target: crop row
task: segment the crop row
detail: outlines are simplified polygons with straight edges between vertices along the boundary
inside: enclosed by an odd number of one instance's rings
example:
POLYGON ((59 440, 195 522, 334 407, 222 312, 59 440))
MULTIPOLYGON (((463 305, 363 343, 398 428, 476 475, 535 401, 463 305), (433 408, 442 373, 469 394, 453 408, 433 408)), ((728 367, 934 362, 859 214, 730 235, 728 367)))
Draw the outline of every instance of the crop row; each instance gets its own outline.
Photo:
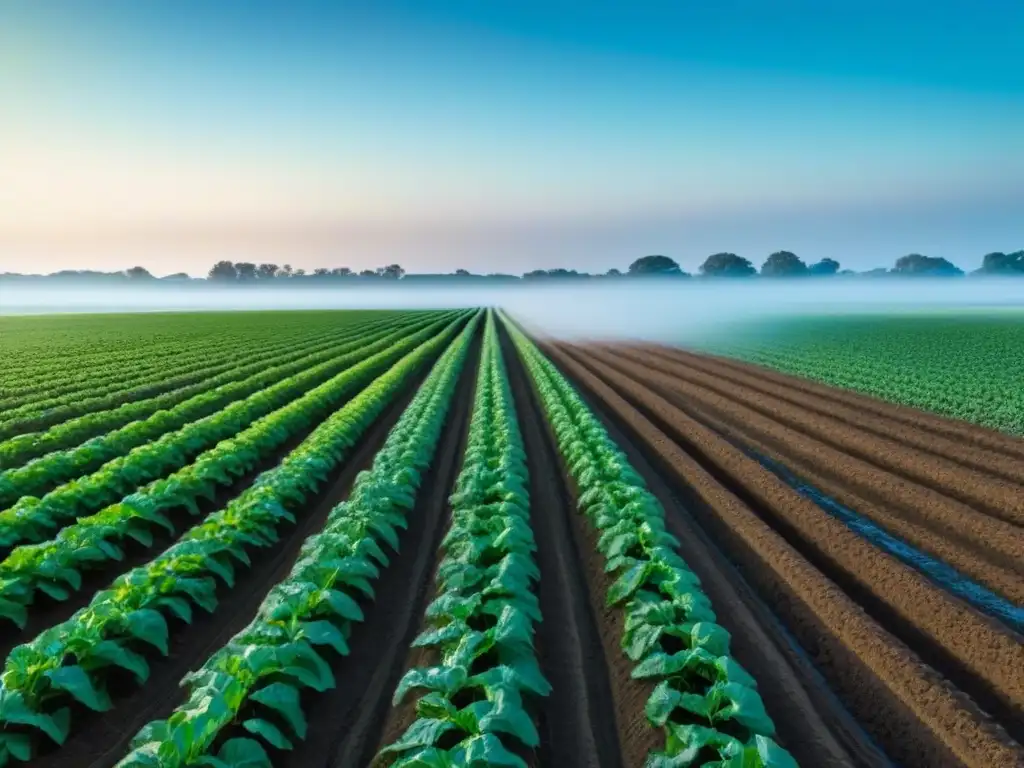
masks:
POLYGON ((128 571, 94 596, 89 605, 10 653, 0 679, 0 763, 30 759, 43 737, 62 744, 71 729, 72 703, 102 712, 112 706, 106 684, 112 666, 128 670, 140 685, 148 678, 149 666, 139 647, 169 653, 169 616, 190 622, 194 606, 212 612, 217 606, 217 578, 230 589, 236 568, 250 564, 250 551, 274 545, 280 527, 295 520, 295 513, 326 480, 377 417, 422 367, 438 356, 464 322, 458 319, 402 357, 343 407, 335 411, 274 468, 261 474, 254 483, 225 507, 185 533, 178 542, 148 564, 128 571))
MULTIPOLYGON (((208 377, 209 359, 206 355, 198 356, 190 366, 176 368, 173 376, 160 375, 148 383, 137 386, 127 385, 122 379, 113 391, 95 396, 74 392, 43 402, 35 402, 24 407, 6 412, 0 423, 0 439, 15 437, 26 432, 36 431, 87 414, 116 408, 121 405, 144 399, 152 398, 196 384, 202 385, 208 377)), ((218 366, 214 370, 224 371, 218 366)), ((167 407, 161 402, 159 407, 167 407)))
POLYGON ((367 329, 353 326, 305 337, 287 339, 270 343, 249 342, 235 345, 231 354, 213 356, 203 350, 197 350, 190 358, 165 369, 155 380, 134 384, 122 377, 116 390, 108 394, 80 392, 64 399, 55 414, 47 414, 48 409, 33 408, 21 416, 6 416, 0 426, 0 434, 5 436, 0 445, 0 468, 11 468, 31 458, 75 444, 67 439, 81 440, 118 427, 171 406, 210 387, 230 382, 237 371, 246 367, 255 373, 257 364, 303 348, 307 351, 351 338, 367 329), (55 430, 61 439, 55 443, 52 434, 55 430), (52 423, 49 430, 40 432, 52 423))
POLYGON ((0 334, 3 338, 3 350, 13 361, 0 372, 0 394, 6 397, 11 390, 29 386, 50 386, 57 382, 80 384, 117 376, 117 372, 202 350, 223 349, 226 341, 240 347, 269 345, 283 338, 299 339, 335 330, 348 325, 386 320, 398 313, 377 311, 355 311, 342 314, 296 312, 288 316, 247 313, 210 313, 175 315, 174 319, 156 314, 121 316, 78 315, 71 318, 58 316, 39 318, 0 318, 0 334))
POLYGON ((608 606, 619 606, 625 613, 625 630, 620 647, 634 664, 632 677, 655 685, 644 710, 650 724, 665 731, 665 750, 648 756, 647 768, 682 768, 692 765, 755 768, 791 768, 797 764, 773 739, 774 725, 767 714, 753 678, 729 655, 730 634, 719 624, 698 579, 678 554, 678 542, 665 529, 664 510, 572 386, 520 331, 507 322, 511 336, 529 372, 558 445, 559 452, 577 491, 577 507, 599 534, 598 547, 605 560, 605 571, 617 577, 606 595, 608 606))
MULTIPOLYGON (((123 545, 132 539, 150 547, 155 529, 165 527, 173 534, 174 526, 166 514, 169 510, 184 507, 197 515, 199 498, 214 499, 217 487, 228 486, 255 467, 287 441, 319 422, 354 392, 362 388, 409 351, 442 332, 443 321, 394 342, 387 348, 370 356, 226 440, 221 441, 178 472, 141 487, 119 501, 60 530, 55 538, 38 544, 17 547, 0 564, 0 615, 22 625, 39 591, 55 599, 67 599, 70 590, 80 589, 82 572, 98 568, 123 558, 123 545)), ((46 522, 58 524, 51 516, 46 522)), ((42 526, 35 521, 33 531, 42 526)))
POLYGON ((398 740, 383 749, 380 762, 398 768, 457 765, 526 766, 523 757, 540 743, 533 715, 535 703, 550 692, 550 685, 542 674, 534 647, 534 624, 542 619, 534 585, 540 574, 533 556, 536 547, 530 521, 526 459, 506 371, 501 355, 493 314, 489 313, 465 458, 451 500, 451 525, 441 545, 444 553, 437 570, 436 596, 425 611, 427 628, 412 645, 431 649, 433 665, 409 669, 396 687, 393 703, 397 707, 411 691, 417 693, 416 718, 398 740))
MULTIPOLYGON (((106 463, 93 473, 61 485, 41 498, 21 497, 11 508, 0 512, 0 546, 11 546, 27 541, 37 541, 76 516, 93 512, 119 499, 143 483, 155 479, 188 463, 194 457, 313 388, 345 372, 347 368, 376 355, 403 341, 408 344, 411 334, 403 329, 274 384, 209 416, 201 418, 106 463)), ((421 329, 418 334, 429 334, 429 329, 421 329)))
MULTIPOLYGON (((109 461, 125 454, 134 448, 212 414, 231 403, 256 393, 283 379, 348 353, 358 352, 361 347, 374 342, 391 332, 391 327, 362 334, 344 343, 335 342, 304 349, 286 356, 269 367, 266 361, 236 368, 228 374, 234 381, 208 387, 168 409, 161 410, 81 444, 76 444, 77 436, 85 426, 81 422, 53 428, 46 433, 48 444, 68 444, 73 447, 52 451, 22 466, 0 472, 0 505, 9 505, 22 496, 37 496, 64 482, 96 470, 109 461), (238 375, 239 369, 248 372, 244 377, 238 375)), ((400 331, 408 326, 399 324, 400 331)))
POLYGON ((398 551, 397 529, 406 528, 406 515, 413 509, 420 484, 436 453, 440 436, 478 321, 475 317, 440 359, 390 433, 369 470, 359 475, 348 498, 331 510, 324 528, 304 541, 299 557, 288 576, 268 592, 253 621, 181 682, 188 692, 185 701, 166 719, 151 722, 136 735, 129 755, 118 763, 118 768, 173 768, 201 764, 214 768, 239 765, 268 768, 271 763, 264 744, 283 750, 306 736, 306 718, 300 698, 303 689, 322 691, 337 684, 329 666, 330 654, 346 656, 350 634, 363 615, 357 601, 374 598, 373 582, 389 561, 385 548, 398 551), (210 752, 220 742, 216 755, 210 752))

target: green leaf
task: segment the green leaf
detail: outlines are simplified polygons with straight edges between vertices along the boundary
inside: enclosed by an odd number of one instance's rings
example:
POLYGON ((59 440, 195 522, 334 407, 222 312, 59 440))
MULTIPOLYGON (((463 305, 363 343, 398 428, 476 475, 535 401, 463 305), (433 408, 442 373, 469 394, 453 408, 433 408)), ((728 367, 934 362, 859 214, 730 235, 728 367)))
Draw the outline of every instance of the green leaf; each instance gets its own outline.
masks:
POLYGON ((112 706, 108 695, 105 690, 95 688, 82 666, 71 665, 54 669, 48 670, 43 674, 49 679, 51 687, 63 690, 90 709, 101 712, 106 711, 112 706))
POLYGON ((149 666, 144 657, 126 648, 111 640, 103 640, 88 650, 88 658, 101 660, 106 664, 120 667, 134 674, 137 681, 140 685, 145 682, 149 675, 149 666))
POLYGON ((471 765, 479 764, 489 766, 506 766, 510 768, 529 768, 524 760, 506 749, 498 737, 492 734, 482 734, 473 737, 463 742, 463 746, 465 750, 466 762, 471 765))
POLYGON ((26 734, 16 733, 5 733, 0 735, 0 748, 4 748, 16 759, 22 762, 27 762, 32 757, 32 742, 30 736, 26 734))
POLYGON ((277 711, 285 720, 299 739, 304 739, 307 731, 307 724, 301 708, 299 691, 293 686, 279 682, 275 682, 251 695, 251 699, 277 711))
POLYGON ((70 591, 65 587, 50 581, 40 580, 37 584, 38 589, 46 594, 53 599, 59 601, 66 601, 70 596, 70 591))
POLYGON ((426 718, 420 718, 413 722, 401 737, 391 745, 382 750, 383 753, 392 752, 400 752, 415 748, 435 746, 440 738, 446 733, 455 729, 455 725, 450 720, 426 718))
POLYGON ((663 681, 653 690, 645 705, 645 713, 650 722, 657 726, 664 726, 669 719, 672 713, 679 704, 681 699, 681 694, 669 685, 667 681, 663 681))
POLYGON ((51 739, 60 746, 66 739, 70 729, 70 709, 66 707, 61 708, 50 714, 44 714, 30 709, 25 702, 23 695, 19 692, 0 688, 0 720, 11 723, 32 726, 42 731, 51 739))
POLYGON ((726 656, 729 652, 729 646, 731 638, 729 632, 719 625, 711 622, 701 622, 694 624, 690 632, 691 646, 701 648, 716 656, 726 656))
POLYGON ((457 764, 447 751, 438 749, 433 746, 410 755, 401 757, 391 764, 391 768, 454 768, 457 764))
POLYGON ((216 756, 232 768, 272 768, 272 762, 263 747, 255 740, 243 737, 227 740, 216 756))
POLYGON ((349 647, 343 634, 334 624, 326 620, 319 620, 300 624, 303 636, 311 643, 315 645, 328 645, 332 647, 341 655, 348 655, 349 647))
POLYGON ((363 613, 356 601, 346 594, 338 590, 325 590, 323 600, 330 607, 331 611, 342 618, 352 621, 363 621, 364 617, 363 613))
POLYGON ((798 764, 791 754, 765 735, 755 735, 755 742, 757 753, 764 768, 799 768, 798 764))
POLYGON ((25 605, 0 597, 0 616, 4 617, 10 620, 20 629, 24 629, 27 623, 27 608, 25 605))
POLYGON ((181 597, 172 595, 168 595, 161 598, 155 603, 165 607, 183 621, 189 625, 192 621, 192 608, 188 601, 181 597))
POLYGON ((539 745, 539 735, 532 720, 525 710, 520 696, 515 689, 499 689, 491 695, 494 705, 488 714, 481 718, 479 722, 479 731, 484 732, 493 731, 512 735, 525 745, 532 748, 539 745))
POLYGON ((270 722, 259 718, 251 718, 244 721, 241 725, 249 732, 262 737, 270 744, 278 749, 287 750, 293 749, 293 745, 289 739, 283 734, 277 726, 270 722))
POLYGON ((169 630, 165 619, 157 610, 144 608, 131 612, 126 618, 128 632, 133 636, 156 647, 165 656, 169 654, 168 639, 169 630))

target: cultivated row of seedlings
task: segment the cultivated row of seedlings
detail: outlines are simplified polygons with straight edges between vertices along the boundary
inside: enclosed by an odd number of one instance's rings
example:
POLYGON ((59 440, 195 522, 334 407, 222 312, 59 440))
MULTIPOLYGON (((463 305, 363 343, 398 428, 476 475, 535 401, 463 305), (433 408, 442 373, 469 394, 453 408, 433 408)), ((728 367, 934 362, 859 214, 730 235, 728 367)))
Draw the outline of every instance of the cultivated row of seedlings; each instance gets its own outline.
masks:
MULTIPOLYGON (((55 538, 40 543, 17 546, 0 564, 0 616, 23 626, 39 591, 57 600, 67 599, 72 591, 80 589, 83 571, 98 569, 122 558, 122 545, 132 539, 147 547, 152 545, 154 529, 164 527, 173 535, 176 528, 165 512, 183 507, 198 515, 200 499, 212 500, 219 488, 231 485, 297 434, 311 428, 353 394, 373 381, 397 360, 443 330, 443 321, 398 339, 383 350, 364 359, 246 427, 226 410, 209 418, 215 421, 222 415, 242 431, 224 436, 190 464, 182 451, 166 446, 163 453, 135 450, 125 459, 149 462, 137 467, 134 461, 117 461, 118 466, 66 486, 63 493, 47 495, 39 504, 20 506, 13 513, 0 513, 3 543, 43 538, 40 534, 60 528, 55 538), (94 514, 73 519, 98 501, 114 501, 94 514), (158 478, 125 496, 119 495, 154 475, 158 478), (163 478, 158 468, 186 466, 163 478)), ((221 426, 209 426, 220 433, 221 426)))
MULTIPOLYGON (((301 385, 318 369, 321 376, 337 370, 337 361, 358 359, 366 347, 407 328, 396 322, 393 327, 362 334, 341 344, 335 342, 272 366, 256 363, 248 376, 218 386, 209 381, 203 391, 167 409, 163 409, 80 444, 76 442, 81 424, 62 424, 47 431, 47 442, 67 447, 57 448, 21 466, 0 472, 0 505, 6 506, 20 499, 45 493, 61 483, 97 470, 105 464, 138 448, 142 451, 163 453, 166 442, 181 443, 208 424, 229 430, 231 422, 221 410, 252 397, 272 393, 274 385, 289 379, 288 392, 301 385), (174 434, 184 427, 191 431, 174 434)), ((249 409, 234 405, 241 418, 245 418, 249 409)), ((259 406, 265 398, 256 398, 248 405, 259 406)))
MULTIPOLYGON (((298 341, 290 339, 269 345, 245 347, 236 361, 211 365, 209 357, 204 357, 207 366, 185 375, 176 367, 174 377, 164 377, 165 388, 161 393, 150 396, 141 388, 129 388, 125 393, 129 401, 113 407, 69 418, 44 431, 20 434, 0 442, 0 469, 8 470, 19 467, 34 458, 75 447, 91 438, 102 436, 105 443, 116 430, 118 447, 125 453, 133 446, 129 441, 141 431, 158 436, 205 414, 193 409, 205 407, 221 394, 231 394, 229 386, 260 374, 269 374, 268 365, 277 368, 298 361, 303 364, 290 373, 327 360, 343 351, 339 346, 358 341, 377 330, 388 330, 411 324, 411 319, 400 316, 374 325, 360 324, 298 341), (158 424, 149 417, 158 418, 163 429, 157 433, 149 430, 158 424), (174 426, 175 420, 182 417, 183 421, 174 426), (323 355, 304 360, 315 353, 323 355), (122 430, 128 424, 131 431, 122 430)), ((8 503, 9 490, 5 481, 0 478, 0 504, 8 503)), ((267 384, 277 380, 271 375, 264 378, 267 384)), ((244 395, 236 394, 222 403, 244 395)))
POLYGON ((599 534, 598 546, 605 560, 605 571, 617 577, 607 593, 607 603, 625 611, 625 632, 621 640, 622 651, 635 663, 631 677, 656 685, 645 706, 648 721, 665 732, 665 749, 648 757, 647 768, 683 768, 689 766, 725 768, 796 768, 795 759, 772 739, 775 730, 751 677, 729 654, 730 635, 717 621, 708 597, 701 591, 700 581, 678 554, 678 542, 666 531, 663 508, 568 381, 517 328, 507 322, 510 334, 529 372, 558 443, 558 450, 577 491, 577 507, 599 534))
MULTIPOLYGON (((188 531, 173 546, 147 564, 124 573, 75 614, 10 652, 0 676, 0 766, 12 760, 29 760, 45 738, 61 745, 71 729, 73 706, 105 712, 111 705, 107 684, 112 667, 127 670, 141 686, 149 674, 146 654, 169 652, 170 617, 177 632, 191 621, 194 607, 213 613, 217 605, 217 579, 231 588, 236 568, 249 566, 251 551, 274 545, 280 528, 295 519, 294 515, 322 485, 375 420, 416 373, 442 352, 464 322, 457 319, 404 355, 343 406, 331 414, 293 451, 222 509, 188 531)), ((147 520, 152 524, 168 523, 146 503, 131 504, 130 499, 123 506, 126 518, 147 520)), ((100 536, 90 553, 98 559, 116 560, 121 552, 100 536)), ((55 583, 63 579, 72 587, 80 577, 68 570, 57 573, 55 583)), ((121 521, 115 525, 127 525, 134 539, 143 528, 121 521)), ((226 478, 229 471, 225 465, 216 472, 226 478)), ((324 414, 319 407, 310 424, 324 414)), ((327 413, 339 404, 332 397, 327 413)))
POLYGON ((384 748, 377 763, 395 768, 462 766, 525 766, 539 739, 533 716, 537 700, 550 692, 550 685, 542 674, 534 647, 534 625, 542 619, 533 586, 540 575, 534 559, 535 543, 530 525, 526 459, 493 316, 489 314, 465 459, 451 500, 451 524, 442 544, 443 556, 437 570, 437 597, 425 610, 427 628, 412 645, 433 649, 434 665, 408 670, 396 688, 393 704, 398 707, 408 696, 416 696, 416 718, 398 740, 384 748))
POLYGON ((181 682, 188 692, 186 701, 167 718, 147 724, 133 740, 130 753, 118 763, 118 768, 175 768, 189 766, 266 768, 272 764, 268 751, 287 749, 307 735, 302 693, 307 691, 321 692, 336 685, 330 664, 333 656, 347 656, 349 636, 363 616, 358 600, 374 599, 373 582, 390 561, 384 549, 398 550, 397 529, 406 528, 406 515, 413 509, 422 478, 435 458, 439 439, 479 319, 473 320, 439 360, 391 432, 370 469, 359 474, 348 499, 331 510, 324 528, 305 541, 289 576, 270 590, 253 621, 181 682))

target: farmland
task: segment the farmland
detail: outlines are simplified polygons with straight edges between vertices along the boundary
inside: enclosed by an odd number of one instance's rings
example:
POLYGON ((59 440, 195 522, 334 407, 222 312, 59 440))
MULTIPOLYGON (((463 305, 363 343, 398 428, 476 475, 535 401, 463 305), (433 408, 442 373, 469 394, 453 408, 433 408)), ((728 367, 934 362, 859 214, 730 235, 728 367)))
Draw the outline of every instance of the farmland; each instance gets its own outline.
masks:
MULTIPOLYGON (((908 378, 862 365, 853 352, 836 380, 827 379, 837 349, 849 349, 849 328, 825 327, 820 346, 755 344, 720 356, 643 343, 575 343, 534 337, 500 311, 476 309, 0 318, 0 733, 0 764, 54 768, 555 766, 764 768, 886 766, 981 768, 1024 765, 1024 443, 1000 414, 1008 376, 1020 375, 1012 332, 981 350, 962 343, 935 391, 913 383, 943 367, 932 344, 908 378), (980 376, 974 354, 992 361, 1000 349, 1012 354, 980 376), (989 421, 961 404, 993 398, 989 421), (903 387, 871 389, 871 376, 903 387)), ((891 332, 861 329, 867 345, 893 344, 891 332)))

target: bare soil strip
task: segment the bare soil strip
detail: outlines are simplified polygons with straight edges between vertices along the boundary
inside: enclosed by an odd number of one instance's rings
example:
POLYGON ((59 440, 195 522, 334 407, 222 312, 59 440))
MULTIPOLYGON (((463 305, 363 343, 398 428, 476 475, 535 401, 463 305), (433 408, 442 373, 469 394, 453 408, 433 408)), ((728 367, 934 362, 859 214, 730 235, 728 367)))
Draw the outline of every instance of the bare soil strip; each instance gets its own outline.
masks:
POLYGON ((670 376, 680 384, 691 384, 735 402, 782 427, 796 431, 817 449, 825 448, 831 451, 830 456, 842 456, 855 472, 849 472, 851 483, 889 495, 893 499, 920 499, 932 506, 939 503, 956 513, 958 518, 979 518, 973 524, 982 540, 996 536, 1012 538, 1018 546, 1010 555, 1019 562, 1024 560, 1024 531, 1019 526, 1024 524, 1024 486, 977 470, 965 468, 956 463, 915 448, 904 439, 912 430, 896 426, 888 436, 879 436, 826 415, 818 414, 774 396, 765 394, 741 381, 726 381, 686 364, 670 361, 643 351, 617 347, 616 351, 633 363, 670 376), (989 514, 998 520, 987 521, 989 514))
MULTIPOLYGON (((542 670, 553 689, 543 704, 539 725, 541 739, 538 760, 540 766, 577 766, 581 768, 616 768, 642 764, 645 755, 639 755, 640 762, 622 762, 606 650, 595 614, 598 608, 603 615, 603 592, 592 599, 583 565, 587 556, 577 547, 571 517, 578 517, 561 473, 558 454, 545 425, 545 417, 520 359, 503 326, 499 332, 528 460, 531 520, 538 549, 537 560, 541 575, 538 585, 542 621, 538 628, 538 648, 542 670)), ((616 648, 612 659, 625 656, 616 648)))
MULTIPOLYGON (((776 373, 772 378, 761 374, 764 369, 742 363, 732 366, 713 356, 696 354, 675 348, 656 345, 639 345, 635 348, 714 376, 722 381, 740 385, 800 407, 808 411, 883 437, 893 438, 914 448, 989 476, 1024 486, 1024 465, 1021 460, 986 449, 960 439, 952 439, 929 429, 922 424, 913 424, 873 414, 851 401, 857 398, 868 399, 864 396, 843 397, 852 394, 845 390, 831 389, 839 398, 825 396, 806 390, 807 380, 776 373), (775 377, 784 379, 789 383, 776 383, 775 377)), ((987 435, 991 431, 978 427, 987 435)))
POLYGON ((280 752, 274 765, 290 768, 367 766, 372 760, 406 653, 417 632, 432 586, 430 578, 436 566, 436 553, 449 519, 447 500, 459 468, 466 438, 480 348, 479 331, 465 363, 431 468, 423 479, 416 505, 408 517, 409 526, 400 536, 400 548, 374 584, 376 599, 359 601, 366 620, 354 626, 349 642, 350 653, 343 657, 327 649, 324 654, 330 658, 337 687, 320 695, 309 690, 303 697, 303 711, 308 714, 308 734, 292 751, 280 752))
POLYGON ((854 509, 913 546, 944 561, 1018 604, 1024 604, 1024 531, 892 475, 867 462, 854 458, 798 430, 789 428, 738 399, 747 394, 739 388, 734 394, 698 384, 646 364, 651 356, 642 354, 600 358, 621 372, 634 371, 635 375, 691 415, 715 430, 743 442, 786 464, 839 502, 854 509))
POLYGON ((368 467, 429 370, 429 364, 373 425, 322 492, 307 505, 307 514, 297 514, 299 524, 281 533, 281 538, 273 547, 254 554, 252 569, 239 570, 233 589, 218 584, 219 607, 211 614, 196 610, 191 626, 171 619, 170 656, 149 658, 151 674, 145 685, 138 689, 126 675, 126 686, 121 694, 112 686, 113 710, 100 714, 80 708, 74 712, 72 735, 62 747, 33 761, 33 768, 111 768, 127 751, 129 742, 141 727, 152 720, 165 717, 182 702, 184 691, 178 686, 184 674, 196 668, 251 620, 269 589, 286 575, 294 563, 302 543, 310 534, 322 527, 331 509, 347 495, 358 472, 368 467))
MULTIPOLYGON (((702 501, 694 510, 701 523, 787 625, 861 723, 896 761, 909 766, 968 766, 1017 765, 1024 759, 1024 750, 971 701, 881 626, 914 629, 899 610, 913 615, 917 609, 906 604, 908 595, 946 619, 957 631, 946 633, 962 653, 963 663, 1012 697, 1017 691, 1013 671, 1005 665, 1022 650, 1016 641, 933 589, 918 576, 873 549, 720 438, 660 397, 575 348, 570 358, 561 347, 546 347, 550 354, 577 382, 583 382, 651 449, 659 453, 676 478, 702 501), (655 425, 601 379, 644 403, 644 409, 662 423, 655 425), (897 601, 896 610, 882 611, 887 599, 897 601), (876 620, 863 612, 866 607, 880 617, 876 620), (825 568, 838 584, 819 569, 825 568)), ((1002 723, 1013 723, 1004 710, 1002 723)), ((951 670, 940 663, 943 674, 951 670)))
POLYGON ((784 385, 796 392, 819 397, 825 401, 849 407, 864 414, 908 425, 952 442, 953 446, 971 447, 1010 459, 1015 462, 1024 461, 1024 442, 1020 439, 992 429, 951 419, 911 407, 893 403, 851 390, 834 387, 811 380, 778 372, 771 369, 734 359, 712 355, 701 355, 701 357, 767 382, 784 385))

